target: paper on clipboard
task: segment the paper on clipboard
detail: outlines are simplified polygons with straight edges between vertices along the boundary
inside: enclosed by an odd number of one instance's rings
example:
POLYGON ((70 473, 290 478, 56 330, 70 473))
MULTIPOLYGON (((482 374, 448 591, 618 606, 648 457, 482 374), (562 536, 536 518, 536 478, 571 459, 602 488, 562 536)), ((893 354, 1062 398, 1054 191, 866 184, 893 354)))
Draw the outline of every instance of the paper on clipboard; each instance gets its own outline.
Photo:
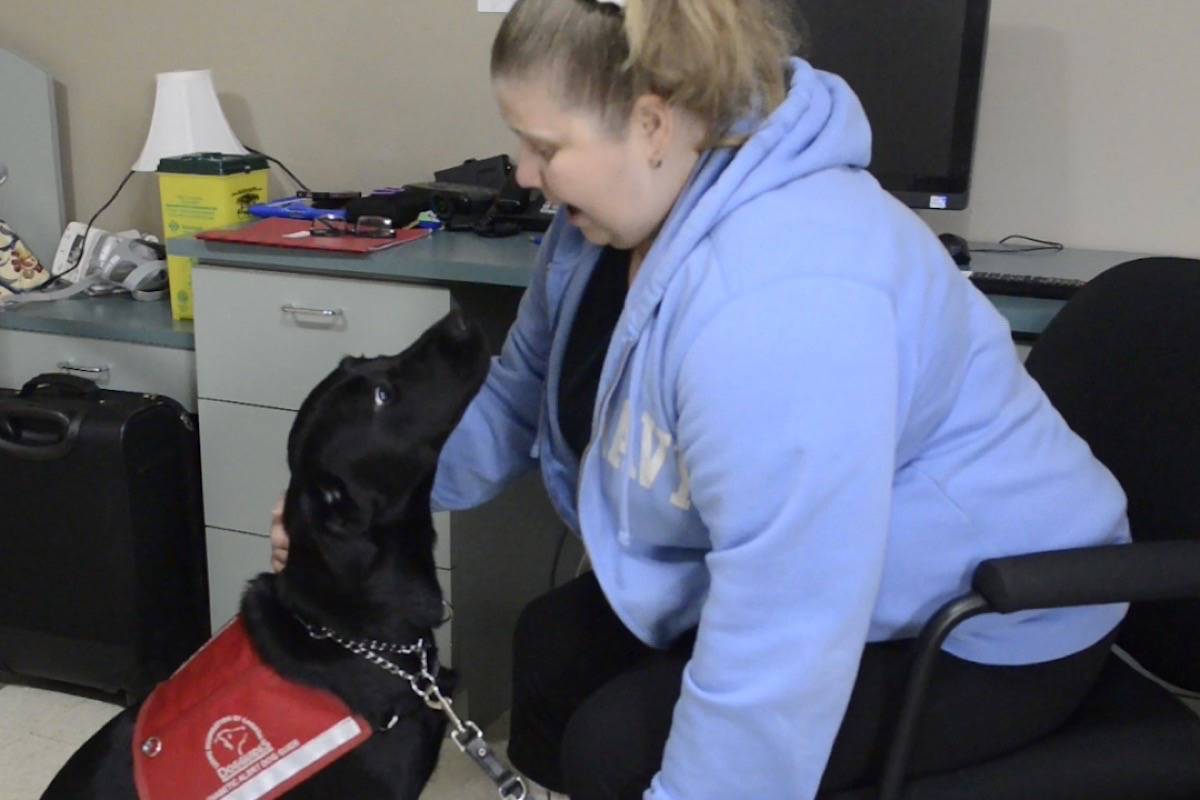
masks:
POLYGON ((243 228, 206 231, 196 234, 196 238, 208 241, 333 252, 367 254, 424 238, 431 232, 424 229, 405 229, 396 231, 392 238, 378 238, 354 236, 299 236, 308 231, 311 225, 310 221, 281 218, 269 218, 243 228))
POLYGON ((507 13, 514 4, 515 0, 478 0, 478 11, 482 13, 493 12, 507 13))

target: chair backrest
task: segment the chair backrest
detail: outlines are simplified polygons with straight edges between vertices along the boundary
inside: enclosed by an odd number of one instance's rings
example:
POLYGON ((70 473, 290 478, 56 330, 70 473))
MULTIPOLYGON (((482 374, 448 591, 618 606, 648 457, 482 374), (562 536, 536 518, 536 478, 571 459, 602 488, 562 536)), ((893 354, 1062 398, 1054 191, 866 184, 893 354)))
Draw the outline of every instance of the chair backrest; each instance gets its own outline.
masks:
MULTIPOLYGON (((1117 478, 1128 496, 1129 517, 1134 540, 1200 539, 1200 261, 1180 258, 1145 258, 1115 266, 1091 281, 1064 306, 1032 348, 1025 365, 1066 420, 1117 478)), ((1131 610, 1118 642, 1151 672, 1178 686, 1200 691, 1200 600, 1137 604, 1131 610)))

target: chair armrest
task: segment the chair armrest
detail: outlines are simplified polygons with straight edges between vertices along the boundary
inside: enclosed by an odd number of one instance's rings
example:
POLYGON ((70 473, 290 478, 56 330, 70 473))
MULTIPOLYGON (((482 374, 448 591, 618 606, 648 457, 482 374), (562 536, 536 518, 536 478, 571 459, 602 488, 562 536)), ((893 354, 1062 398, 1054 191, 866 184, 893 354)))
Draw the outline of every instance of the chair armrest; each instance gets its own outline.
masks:
POLYGON ((897 724, 880 783, 880 800, 895 800, 899 798, 924 697, 940 647, 954 628, 974 616, 990 612, 1007 613, 1029 609, 1200 597, 1200 540, 1146 542, 1051 551, 986 560, 977 565, 973 578, 973 592, 946 603, 924 626, 914 646, 914 660, 897 724))
POLYGON ((993 611, 1004 613, 1031 609, 1148 601, 1200 596, 1200 540, 1148 542, 1061 550, 986 560, 978 565, 973 578, 973 589, 986 600, 993 611))

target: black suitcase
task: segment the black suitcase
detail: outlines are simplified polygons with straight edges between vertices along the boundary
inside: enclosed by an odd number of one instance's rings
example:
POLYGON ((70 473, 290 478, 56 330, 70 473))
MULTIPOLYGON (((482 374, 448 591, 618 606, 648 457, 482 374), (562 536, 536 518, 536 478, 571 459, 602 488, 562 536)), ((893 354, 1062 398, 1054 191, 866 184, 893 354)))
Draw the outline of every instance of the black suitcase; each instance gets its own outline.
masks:
POLYGON ((46 374, 0 396, 0 669, 14 674, 56 680, 123 694, 127 703, 139 699, 180 664, 209 637, 207 583, 196 421, 175 401, 165 397, 99 389, 93 382, 63 374, 46 374))

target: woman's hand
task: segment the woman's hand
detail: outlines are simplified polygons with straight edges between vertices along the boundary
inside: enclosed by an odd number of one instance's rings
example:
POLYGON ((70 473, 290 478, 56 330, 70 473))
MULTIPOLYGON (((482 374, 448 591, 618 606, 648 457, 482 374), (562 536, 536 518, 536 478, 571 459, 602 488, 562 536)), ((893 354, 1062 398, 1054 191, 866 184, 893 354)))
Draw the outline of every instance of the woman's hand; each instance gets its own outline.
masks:
POLYGON ((288 555, 289 537, 283 525, 283 514, 284 498, 282 494, 271 511, 271 526, 270 531, 271 553, 271 566, 274 572, 281 572, 285 567, 288 555))

